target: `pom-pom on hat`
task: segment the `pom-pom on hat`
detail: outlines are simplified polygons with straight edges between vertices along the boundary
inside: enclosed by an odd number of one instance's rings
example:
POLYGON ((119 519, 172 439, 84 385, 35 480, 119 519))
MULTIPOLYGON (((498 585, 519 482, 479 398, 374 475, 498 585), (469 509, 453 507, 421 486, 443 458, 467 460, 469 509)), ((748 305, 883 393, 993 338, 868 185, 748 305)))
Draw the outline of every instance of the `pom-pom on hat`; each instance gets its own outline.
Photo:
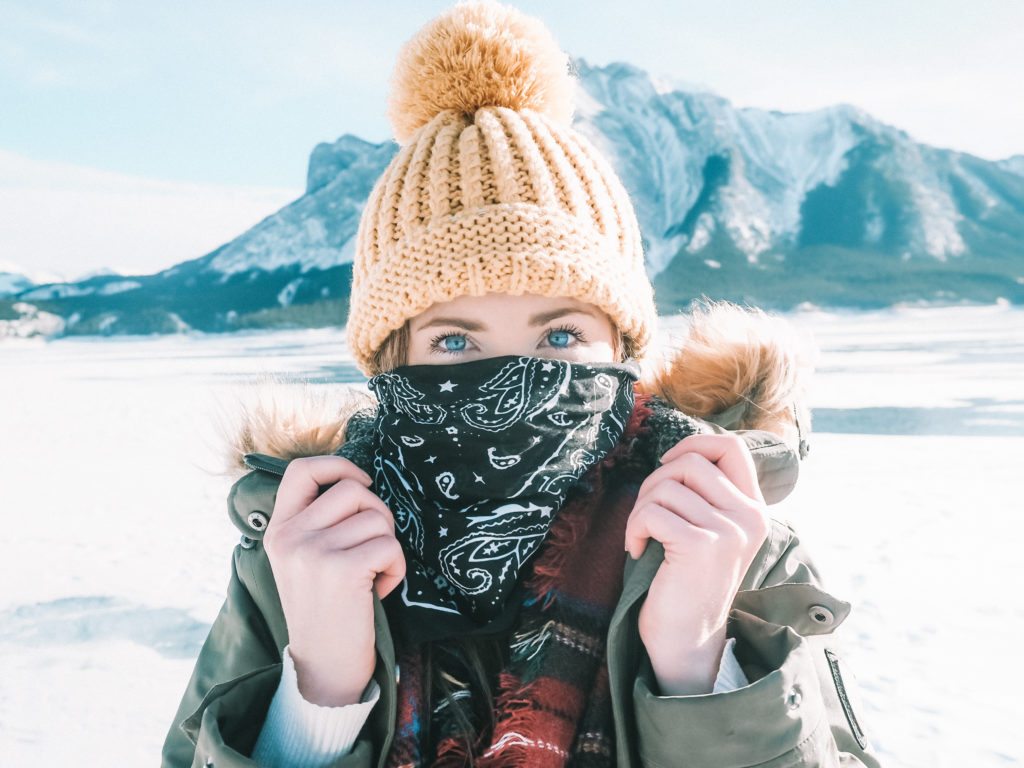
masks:
POLYGON ((406 144, 413 133, 442 111, 452 109, 471 115, 482 106, 499 106, 518 111, 528 109, 543 113, 558 123, 569 125, 572 115, 573 79, 569 71, 569 61, 547 29, 539 20, 497 3, 474 3, 461 5, 432 21, 405 45, 393 72, 388 114, 397 142, 406 144))
POLYGON ((627 192, 612 168, 592 143, 571 127, 575 83, 567 58, 542 22, 495 0, 476 0, 456 5, 424 26, 401 50, 392 77, 388 113, 400 149, 373 188, 362 214, 357 234, 346 336, 355 362, 366 376, 377 374, 372 357, 390 333, 437 302, 492 292, 572 297, 599 306, 631 341, 636 356, 641 357, 653 334, 656 317, 653 290, 646 272, 638 222, 627 192))

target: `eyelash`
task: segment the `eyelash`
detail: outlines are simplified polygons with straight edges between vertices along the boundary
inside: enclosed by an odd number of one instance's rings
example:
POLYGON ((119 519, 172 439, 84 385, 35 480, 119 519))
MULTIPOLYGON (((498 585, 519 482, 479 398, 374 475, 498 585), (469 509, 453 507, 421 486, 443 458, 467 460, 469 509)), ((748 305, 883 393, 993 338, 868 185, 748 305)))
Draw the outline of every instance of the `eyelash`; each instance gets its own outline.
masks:
POLYGON ((433 338, 430 343, 429 352, 434 353, 452 355, 459 354, 463 350, 447 350, 440 346, 445 339, 451 336, 458 336, 464 334, 450 333, 444 333, 433 338))
POLYGON ((587 341, 587 335, 576 326, 567 324, 554 328, 549 328, 545 336, 546 337, 550 336, 551 334, 566 333, 570 336, 574 336, 577 341, 583 342, 587 341))
MULTIPOLYGON (((466 350, 447 350, 439 345, 445 339, 451 336, 463 336, 466 334, 460 333, 443 333, 431 339, 429 350, 432 353, 455 355, 460 354, 466 350)), ((566 332, 576 337, 577 341, 581 343, 586 342, 586 337, 582 330, 576 326, 571 324, 563 324, 556 327, 550 328, 545 332, 545 337, 556 332, 566 332)), ((560 347, 563 349, 569 347, 560 347)))

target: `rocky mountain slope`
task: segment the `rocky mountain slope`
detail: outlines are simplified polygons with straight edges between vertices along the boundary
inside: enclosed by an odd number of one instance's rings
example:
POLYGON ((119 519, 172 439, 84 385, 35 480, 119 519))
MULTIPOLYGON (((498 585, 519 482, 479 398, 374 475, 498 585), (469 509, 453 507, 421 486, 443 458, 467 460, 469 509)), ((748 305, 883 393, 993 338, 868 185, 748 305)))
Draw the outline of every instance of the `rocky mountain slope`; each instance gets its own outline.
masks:
MULTIPOLYGON (((644 236, 649 269, 663 313, 679 309, 701 294, 783 310, 806 304, 837 307, 879 307, 901 302, 1024 302, 1024 155, 991 162, 969 154, 928 146, 848 104, 797 114, 733 106, 726 98, 661 81, 626 63, 595 67, 577 58, 579 85, 575 123, 613 162, 634 200, 644 236)), ((346 134, 332 144, 319 144, 311 153, 305 194, 213 252, 148 276, 97 275, 70 283, 30 286, 0 300, 0 319, 12 316, 15 300, 64 318, 63 333, 124 333, 175 332, 190 328, 212 331, 285 325, 323 325, 344 323, 354 241, 360 211, 376 179, 398 149, 393 142, 374 144, 346 134)))

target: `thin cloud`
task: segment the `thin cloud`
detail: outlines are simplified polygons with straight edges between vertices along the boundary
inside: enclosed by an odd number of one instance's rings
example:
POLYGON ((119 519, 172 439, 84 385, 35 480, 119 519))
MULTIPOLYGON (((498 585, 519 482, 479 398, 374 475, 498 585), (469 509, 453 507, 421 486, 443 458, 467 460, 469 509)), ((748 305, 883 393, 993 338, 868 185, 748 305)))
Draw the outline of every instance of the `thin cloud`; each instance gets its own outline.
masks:
POLYGON ((67 42, 99 48, 103 43, 103 37, 95 31, 72 19, 51 17, 28 7, 4 4, 3 9, 6 25, 9 33, 17 34, 26 30, 63 42, 67 42))
POLYGON ((202 255, 223 244, 302 194, 302 190, 172 182, 111 172, 93 168, 37 160, 0 149, 0 260, 22 266, 27 271, 46 269, 72 275, 105 267, 127 274, 147 274, 202 255))

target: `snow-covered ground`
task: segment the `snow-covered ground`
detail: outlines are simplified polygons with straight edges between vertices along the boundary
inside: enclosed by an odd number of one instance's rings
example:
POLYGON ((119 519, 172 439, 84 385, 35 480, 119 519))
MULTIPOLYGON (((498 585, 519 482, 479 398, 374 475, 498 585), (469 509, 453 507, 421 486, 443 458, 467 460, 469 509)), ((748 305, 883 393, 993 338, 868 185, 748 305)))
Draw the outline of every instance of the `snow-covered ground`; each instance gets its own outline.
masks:
MULTIPOLYGON (((228 407, 248 378, 266 372, 303 376, 319 382, 361 382, 337 329, 218 336, 7 341, 0 346, 0 517, 4 532, 0 579, 0 766, 153 765, 203 638, 223 599, 231 550, 239 538, 224 510, 231 478, 214 473, 222 466, 214 419, 218 406, 228 407)), ((1024 310, 997 306, 856 313, 800 313, 789 316, 800 328, 812 331, 822 351, 811 392, 815 428, 798 487, 774 512, 796 524, 813 550, 831 591, 855 605, 847 624, 849 658, 861 684, 867 732, 891 766, 1003 766, 1021 760, 1015 692, 1024 684, 1015 641, 1024 635, 1024 608, 1012 574, 1024 532, 1021 469, 1024 452, 1024 310)))

